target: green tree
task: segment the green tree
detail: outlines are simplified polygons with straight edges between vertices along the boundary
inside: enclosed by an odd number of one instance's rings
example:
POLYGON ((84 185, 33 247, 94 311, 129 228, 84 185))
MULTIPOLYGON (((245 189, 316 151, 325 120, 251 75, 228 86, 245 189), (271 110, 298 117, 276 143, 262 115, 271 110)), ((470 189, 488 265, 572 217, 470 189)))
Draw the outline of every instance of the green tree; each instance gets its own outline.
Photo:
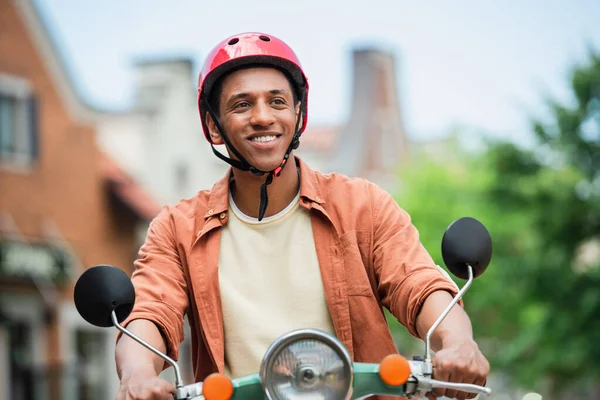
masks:
POLYGON ((523 301, 535 305, 536 310, 527 322, 527 329, 521 329, 503 353, 501 359, 506 367, 525 363, 529 368, 516 372, 521 378, 536 382, 542 376, 549 377, 553 386, 562 387, 587 380, 597 382, 600 376, 600 301, 600 186, 600 56, 592 52, 587 63, 574 68, 569 81, 573 96, 571 104, 548 101, 552 117, 545 121, 533 121, 533 128, 538 144, 533 150, 525 151, 511 144, 499 143, 492 145, 488 154, 496 176, 489 190, 489 199, 508 212, 526 212, 531 219, 532 239, 521 262, 523 273, 523 301))
MULTIPOLYGON (((477 336, 490 339, 485 341, 488 354, 498 348, 497 344, 508 340, 516 335, 520 326, 518 320, 528 318, 515 315, 515 310, 522 314, 532 313, 521 304, 523 288, 518 266, 528 244, 533 241, 530 216, 523 210, 507 213, 487 198, 496 177, 487 154, 473 154, 461 149, 456 135, 445 144, 448 156, 435 158, 424 152, 414 153, 414 160, 406 170, 402 171, 403 183, 396 196, 399 205, 408 211, 419 232, 421 241, 439 265, 444 266, 441 254, 441 241, 444 231, 452 221, 465 216, 475 217, 487 227, 493 239, 494 254, 490 268, 477 280, 465 297, 465 307, 475 321, 474 328, 477 336), (498 282, 511 282, 508 286, 498 282)), ((390 321, 401 351, 412 351, 420 349, 420 344, 408 339, 396 322, 390 321)), ((465 282, 455 278, 461 287, 465 282)))
POLYGON ((548 102, 552 117, 545 121, 533 121, 533 130, 537 143, 533 149, 523 149, 512 143, 490 141, 486 150, 479 154, 469 154, 452 144, 445 158, 434 160, 421 153, 407 170, 402 171, 403 185, 397 196, 398 203, 409 212, 421 234, 421 239, 436 261, 441 265, 440 242, 444 229, 455 219, 467 215, 477 218, 487 226, 492 236, 494 251, 491 266, 466 295, 466 307, 473 320, 476 334, 480 338, 495 369, 505 369, 517 383, 539 391, 544 377, 550 384, 549 394, 589 381, 596 382, 600 379, 600 293, 600 165, 600 56, 591 52, 589 63, 574 68, 569 82, 574 96, 572 104, 548 102))

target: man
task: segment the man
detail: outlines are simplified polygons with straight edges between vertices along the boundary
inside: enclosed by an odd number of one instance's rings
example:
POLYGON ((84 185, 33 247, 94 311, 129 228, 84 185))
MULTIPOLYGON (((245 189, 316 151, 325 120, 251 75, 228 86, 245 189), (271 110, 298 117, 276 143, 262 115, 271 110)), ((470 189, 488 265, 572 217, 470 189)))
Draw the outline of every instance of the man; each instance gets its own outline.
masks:
MULTIPOLYGON (((216 155, 234 167, 213 188, 175 206, 165 207, 150 226, 132 278, 136 289, 136 305, 126 324, 129 329, 176 360, 178 356, 178 346, 183 339, 183 317, 187 314, 191 325, 194 372, 198 382, 217 370, 234 378, 257 371, 266 348, 281 334, 300 328, 316 328, 335 334, 347 347, 355 361, 378 362, 396 350, 381 306, 386 307, 413 335, 422 338, 457 292, 456 286, 439 271, 419 241, 418 234, 407 215, 384 190, 362 179, 350 179, 339 174, 325 175, 312 170, 293 153, 307 124, 308 82, 293 51, 282 41, 267 34, 247 33, 225 39, 209 54, 199 79, 198 103, 202 127, 210 145, 225 145, 230 158, 212 148, 216 155)), ((457 304, 432 336, 434 375, 437 379, 479 384, 485 383, 490 368, 472 337, 471 323, 462 308, 457 304)), ((156 376, 167 366, 161 359, 127 337, 119 337, 115 356, 121 383, 118 399, 169 399, 175 387, 156 376)), ((450 390, 433 394, 467 399, 475 396, 450 390)))

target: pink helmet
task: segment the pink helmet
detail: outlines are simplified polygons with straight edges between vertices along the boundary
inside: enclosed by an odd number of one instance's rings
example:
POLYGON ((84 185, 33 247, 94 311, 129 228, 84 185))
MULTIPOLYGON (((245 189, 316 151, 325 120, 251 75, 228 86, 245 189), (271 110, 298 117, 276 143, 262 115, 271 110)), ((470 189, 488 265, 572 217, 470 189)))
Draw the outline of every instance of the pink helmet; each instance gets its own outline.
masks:
POLYGON ((208 96, 215 82, 226 73, 233 69, 241 66, 253 64, 269 65, 285 72, 294 84, 299 98, 303 101, 302 114, 302 125, 298 130, 298 135, 305 131, 307 123, 307 101, 309 85, 300 63, 294 51, 283 41, 271 35, 260 33, 243 33, 227 38, 214 47, 207 57, 199 77, 198 88, 198 106, 203 129, 206 139, 212 143, 206 123, 205 118, 207 110, 204 108, 202 100, 208 96))

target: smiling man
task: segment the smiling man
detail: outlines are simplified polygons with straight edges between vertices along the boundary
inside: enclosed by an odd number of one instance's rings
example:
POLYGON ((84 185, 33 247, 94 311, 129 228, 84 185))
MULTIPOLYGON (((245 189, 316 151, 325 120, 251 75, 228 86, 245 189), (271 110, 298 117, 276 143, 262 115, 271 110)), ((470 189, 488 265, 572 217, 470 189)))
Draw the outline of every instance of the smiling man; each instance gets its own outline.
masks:
MULTIPOLYGON (((190 322, 195 379, 199 381, 217 370, 234 378, 258 371, 265 350, 280 335, 299 328, 316 328, 330 333, 342 341, 356 362, 379 362, 387 355, 397 351, 381 307, 386 307, 414 336, 422 338, 457 292, 456 286, 439 271, 421 243, 408 214, 382 189, 366 180, 349 178, 339 174, 322 175, 293 154, 307 123, 308 81, 294 52, 284 42, 268 34, 246 33, 224 39, 208 56, 199 79, 198 102, 201 122, 206 139, 213 145, 225 145, 229 158, 213 148, 215 154, 233 167, 214 187, 174 206, 166 206, 151 224, 132 278, 136 291, 135 309, 125 323, 129 329, 176 360, 183 335, 183 320, 186 313, 190 322)), ((457 304, 432 336, 434 378, 484 385, 490 367, 473 339, 470 321, 463 309, 457 304)), ((119 337, 115 356, 122 384, 117 399, 169 399, 175 388, 157 377, 165 366, 164 361, 127 337, 119 337)), ((463 398, 475 396, 449 390, 434 394, 463 398)))

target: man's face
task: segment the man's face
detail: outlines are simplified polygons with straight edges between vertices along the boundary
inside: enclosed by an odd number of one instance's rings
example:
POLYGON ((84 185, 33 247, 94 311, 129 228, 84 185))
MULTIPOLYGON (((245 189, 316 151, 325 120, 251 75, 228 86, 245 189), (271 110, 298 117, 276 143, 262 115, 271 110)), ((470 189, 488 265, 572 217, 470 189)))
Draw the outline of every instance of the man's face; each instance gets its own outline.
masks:
MULTIPOLYGON (((293 137, 300 104, 294 104, 294 96, 289 82, 283 73, 275 69, 269 68, 251 68, 236 71, 230 74, 223 80, 219 105, 219 117, 222 127, 230 142, 243 157, 253 166, 261 170, 269 171, 278 167, 293 137)), ((211 137, 215 145, 224 143, 212 119, 208 116, 208 125, 211 137)), ((228 150, 230 157, 236 157, 228 150)))

